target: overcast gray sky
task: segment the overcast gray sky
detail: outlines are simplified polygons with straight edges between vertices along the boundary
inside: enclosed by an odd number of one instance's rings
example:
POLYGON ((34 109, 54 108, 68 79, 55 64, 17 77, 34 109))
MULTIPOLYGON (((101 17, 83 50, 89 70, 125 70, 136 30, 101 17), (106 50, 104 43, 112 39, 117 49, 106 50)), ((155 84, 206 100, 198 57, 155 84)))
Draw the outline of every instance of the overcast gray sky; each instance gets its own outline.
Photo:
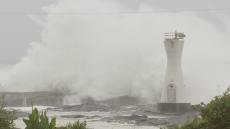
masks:
POLYGON ((20 14, 10 14, 8 13, 31 12, 39 12, 41 11, 41 7, 50 3, 54 1, 52 0, 0 0, 0 36, 0 63, 3 64, 13 64, 17 62, 21 57, 25 55, 30 42, 39 40, 41 28, 35 24, 34 23, 29 17, 28 15, 20 14))
MULTIPOLYGON (((47 5, 48 5, 56 0, 0 0, 0 41, 0 64, 14 64, 19 61, 22 56, 26 55, 26 51, 32 41, 39 41, 41 28, 32 21, 28 15, 22 13, 29 13, 34 14, 32 13, 42 12, 41 7, 47 5), (14 14, 18 12, 20 14, 14 14)), ((225 13, 229 13, 230 6, 230 2, 227 0, 168 0, 113 0, 119 2, 133 10, 137 9, 140 3, 144 2, 158 9, 174 10, 175 9, 195 10, 206 9, 226 9, 225 13)), ((222 22, 216 18, 216 14, 199 12, 198 15, 212 22, 218 26, 224 31, 224 26, 222 22)))

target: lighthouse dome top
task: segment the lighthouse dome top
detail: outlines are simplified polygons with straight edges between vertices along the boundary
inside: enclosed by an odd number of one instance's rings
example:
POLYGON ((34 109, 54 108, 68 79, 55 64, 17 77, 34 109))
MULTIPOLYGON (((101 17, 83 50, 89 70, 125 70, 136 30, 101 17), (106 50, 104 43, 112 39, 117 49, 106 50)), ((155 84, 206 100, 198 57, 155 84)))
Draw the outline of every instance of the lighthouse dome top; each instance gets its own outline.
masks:
POLYGON ((171 32, 165 33, 165 39, 184 39, 186 36, 184 33, 175 31, 176 32, 171 32))

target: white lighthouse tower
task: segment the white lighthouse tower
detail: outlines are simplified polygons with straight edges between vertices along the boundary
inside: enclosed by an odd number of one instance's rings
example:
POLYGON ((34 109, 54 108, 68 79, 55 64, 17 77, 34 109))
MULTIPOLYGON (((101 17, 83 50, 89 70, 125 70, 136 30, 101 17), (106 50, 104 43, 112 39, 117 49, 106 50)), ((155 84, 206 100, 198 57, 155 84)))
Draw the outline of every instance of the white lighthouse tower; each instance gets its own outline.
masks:
POLYGON ((164 103, 184 103, 186 102, 185 95, 185 85, 184 85, 182 69, 181 64, 181 60, 184 42, 185 34, 183 33, 173 32, 175 33, 166 33, 165 35, 165 39, 164 43, 167 56, 167 65, 165 79, 164 85, 162 93, 161 102, 164 103))
POLYGON ((165 39, 164 44, 166 52, 167 58, 167 66, 166 70, 165 81, 163 87, 161 98, 161 102, 159 103, 158 104, 158 108, 160 112, 180 113, 186 112, 191 109, 189 104, 186 100, 185 87, 183 79, 183 75, 181 63, 182 54, 184 43, 185 34, 183 33, 174 32, 172 33, 166 33, 165 35, 165 39))

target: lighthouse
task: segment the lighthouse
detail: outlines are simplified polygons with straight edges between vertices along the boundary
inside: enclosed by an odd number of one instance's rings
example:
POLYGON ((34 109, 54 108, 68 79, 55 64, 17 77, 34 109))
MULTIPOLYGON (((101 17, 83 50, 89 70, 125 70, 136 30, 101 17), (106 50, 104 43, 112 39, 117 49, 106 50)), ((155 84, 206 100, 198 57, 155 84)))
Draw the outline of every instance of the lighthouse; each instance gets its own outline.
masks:
POLYGON ((165 33, 164 45, 166 53, 167 59, 167 65, 166 70, 164 83, 162 88, 161 101, 158 105, 158 109, 162 112, 174 112, 178 113, 179 112, 183 112, 187 111, 190 107, 190 105, 188 102, 187 104, 185 87, 183 77, 182 67, 181 62, 183 50, 185 34, 184 33, 180 33, 175 31, 176 32, 165 33))
POLYGON ((183 33, 173 32, 175 33, 166 33, 165 36, 164 44, 166 52, 167 58, 167 64, 165 78, 161 99, 161 102, 168 103, 182 103, 186 101, 185 96, 185 87, 183 79, 183 75, 181 62, 182 54, 184 43, 185 34, 183 33))

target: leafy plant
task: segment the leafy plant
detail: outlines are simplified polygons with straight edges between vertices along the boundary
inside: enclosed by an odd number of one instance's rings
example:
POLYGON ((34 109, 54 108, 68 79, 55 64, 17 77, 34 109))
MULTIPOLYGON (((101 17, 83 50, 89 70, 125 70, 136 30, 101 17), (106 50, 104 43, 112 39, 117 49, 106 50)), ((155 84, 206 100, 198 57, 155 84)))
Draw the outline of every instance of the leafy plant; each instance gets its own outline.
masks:
POLYGON ((196 107, 194 108, 199 110, 197 111, 200 111, 201 118, 197 118, 190 122, 183 124, 185 125, 179 126, 173 129, 230 129, 230 88, 228 88, 224 94, 219 96, 216 96, 211 102, 206 105, 202 103, 202 104, 194 106, 196 107))
POLYGON ((206 121, 205 123, 202 119, 198 118, 196 118, 190 122, 188 122, 181 126, 177 126, 176 128, 173 129, 207 129, 206 126, 206 121))
POLYGON ((4 107, 4 101, 3 103, 4 97, 1 97, 0 100, 0 129, 13 129, 15 125, 14 124, 14 120, 16 119, 15 114, 15 112, 11 111, 7 111, 4 107))
POLYGON ((86 122, 82 122, 82 123, 79 121, 76 122, 72 124, 70 122, 66 127, 66 129, 87 129, 86 126, 86 122))
POLYGON ((217 96, 208 104, 201 110, 201 115, 203 119, 203 120, 207 122, 208 126, 209 129, 230 129, 230 89, 229 87, 225 93, 224 91, 224 94, 220 96, 217 96))
POLYGON ((49 117, 48 119, 46 111, 44 112, 39 113, 39 112, 37 108, 33 108, 32 106, 32 112, 33 113, 29 114, 28 119, 23 119, 24 123, 26 124, 26 128, 24 129, 55 129, 56 127, 56 118, 52 118, 50 122, 49 121, 49 117))

